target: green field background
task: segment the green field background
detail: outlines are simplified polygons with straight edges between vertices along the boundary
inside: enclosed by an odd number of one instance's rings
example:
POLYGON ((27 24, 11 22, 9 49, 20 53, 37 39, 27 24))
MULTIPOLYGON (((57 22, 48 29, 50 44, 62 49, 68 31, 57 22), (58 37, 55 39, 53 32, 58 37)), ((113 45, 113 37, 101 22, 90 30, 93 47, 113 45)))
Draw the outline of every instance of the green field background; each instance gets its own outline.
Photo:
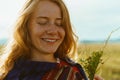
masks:
MULTIPOLYGON (((103 64, 100 64, 98 71, 98 75, 100 75, 106 80, 120 80, 120 43, 111 43, 107 44, 106 48, 104 48, 104 50, 102 58, 103 64)), ((104 44, 79 44, 78 53, 80 54, 79 57, 80 59, 84 57, 87 57, 90 53, 94 51, 98 51, 102 49, 103 49, 104 44)))

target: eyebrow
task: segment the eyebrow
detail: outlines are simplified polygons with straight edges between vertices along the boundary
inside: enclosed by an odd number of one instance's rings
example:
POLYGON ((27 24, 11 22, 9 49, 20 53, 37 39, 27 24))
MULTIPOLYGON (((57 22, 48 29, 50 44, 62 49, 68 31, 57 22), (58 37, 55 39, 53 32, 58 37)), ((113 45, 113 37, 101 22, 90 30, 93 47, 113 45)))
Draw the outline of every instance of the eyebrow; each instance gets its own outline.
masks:
MULTIPOLYGON (((38 16, 37 19, 43 18, 48 19, 48 17, 40 16, 38 16)), ((62 20, 62 18, 60 17, 58 17, 57 20, 62 20)))
POLYGON ((43 18, 48 19, 47 17, 46 17, 41 16, 37 17, 37 19, 43 18))

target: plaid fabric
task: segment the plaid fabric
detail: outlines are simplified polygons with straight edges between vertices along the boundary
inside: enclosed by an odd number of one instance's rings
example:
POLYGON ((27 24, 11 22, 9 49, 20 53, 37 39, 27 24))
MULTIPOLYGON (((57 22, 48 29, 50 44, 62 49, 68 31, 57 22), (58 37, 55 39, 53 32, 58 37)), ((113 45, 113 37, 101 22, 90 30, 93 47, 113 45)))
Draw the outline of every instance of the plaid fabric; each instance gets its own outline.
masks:
POLYGON ((43 80, 85 80, 84 77, 84 75, 83 77, 80 71, 79 73, 79 69, 75 66, 72 66, 65 62, 66 61, 61 61, 60 64, 57 65, 55 69, 53 69, 45 74, 42 79, 43 80))
POLYGON ((75 63, 72 61, 68 59, 64 60, 60 60, 60 63, 56 63, 42 62, 34 61, 20 60, 17 62, 15 64, 13 68, 7 75, 4 80, 88 80, 85 74, 83 69, 79 64, 75 63))

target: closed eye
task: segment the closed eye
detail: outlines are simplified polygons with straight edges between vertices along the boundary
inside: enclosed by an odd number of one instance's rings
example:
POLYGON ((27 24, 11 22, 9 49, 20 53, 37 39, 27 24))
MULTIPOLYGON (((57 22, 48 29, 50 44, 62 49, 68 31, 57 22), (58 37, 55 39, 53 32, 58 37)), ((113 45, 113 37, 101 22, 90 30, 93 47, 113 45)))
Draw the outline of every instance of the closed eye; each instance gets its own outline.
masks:
POLYGON ((39 19, 38 17, 37 23, 40 25, 44 25, 48 24, 48 19, 44 17, 40 17, 39 19))
POLYGON ((62 20, 61 19, 57 19, 59 20, 56 20, 55 25, 58 26, 63 26, 62 20))
POLYGON ((38 22, 39 25, 45 25, 49 22, 38 22))

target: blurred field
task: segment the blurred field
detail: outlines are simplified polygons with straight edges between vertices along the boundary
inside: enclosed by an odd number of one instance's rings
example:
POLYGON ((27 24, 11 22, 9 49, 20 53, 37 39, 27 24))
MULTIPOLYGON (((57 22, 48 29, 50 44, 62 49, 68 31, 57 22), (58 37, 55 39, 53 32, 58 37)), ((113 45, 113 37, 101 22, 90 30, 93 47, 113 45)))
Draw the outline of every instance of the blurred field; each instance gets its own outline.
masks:
POLYGON ((0 45, 0 55, 2 52, 2 50, 1 50, 3 46, 0 45))
MULTIPOLYGON (((107 45, 105 49, 104 48, 104 53, 102 58, 103 62, 103 63, 100 67, 99 74, 106 80, 120 80, 120 43, 113 43, 115 44, 110 43, 108 44, 107 45)), ((96 51, 101 49, 102 47, 103 49, 104 44, 80 44, 78 49, 78 53, 80 54, 79 58, 84 58, 89 55, 92 51, 96 51)))

